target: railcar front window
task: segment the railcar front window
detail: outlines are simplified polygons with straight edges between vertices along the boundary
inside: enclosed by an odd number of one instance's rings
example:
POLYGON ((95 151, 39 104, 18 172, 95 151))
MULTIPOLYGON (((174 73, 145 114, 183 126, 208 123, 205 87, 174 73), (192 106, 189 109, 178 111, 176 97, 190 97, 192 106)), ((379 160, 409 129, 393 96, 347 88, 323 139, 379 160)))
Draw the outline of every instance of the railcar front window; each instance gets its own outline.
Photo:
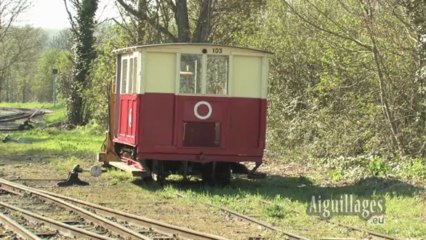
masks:
POLYGON ((181 54, 180 81, 180 93, 200 94, 202 89, 201 82, 202 74, 201 76, 202 66, 202 54, 181 54))
POLYGON ((227 94, 228 77, 229 61, 229 57, 227 56, 209 55, 207 58, 207 71, 206 78, 207 76, 206 85, 206 94, 223 95, 227 94))

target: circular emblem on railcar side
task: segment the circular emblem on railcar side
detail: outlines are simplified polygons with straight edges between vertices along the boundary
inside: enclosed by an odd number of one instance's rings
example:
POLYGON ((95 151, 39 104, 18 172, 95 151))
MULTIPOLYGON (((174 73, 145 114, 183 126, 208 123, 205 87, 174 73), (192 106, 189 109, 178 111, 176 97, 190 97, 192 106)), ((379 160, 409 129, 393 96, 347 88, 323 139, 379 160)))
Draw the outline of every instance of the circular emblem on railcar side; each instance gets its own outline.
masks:
POLYGON ((194 114, 198 119, 203 120, 207 119, 211 116, 212 112, 212 108, 211 104, 206 101, 200 101, 196 103, 194 107, 194 114), (199 107, 201 106, 204 105, 206 106, 208 110, 207 114, 203 115, 200 115, 199 112, 199 107))

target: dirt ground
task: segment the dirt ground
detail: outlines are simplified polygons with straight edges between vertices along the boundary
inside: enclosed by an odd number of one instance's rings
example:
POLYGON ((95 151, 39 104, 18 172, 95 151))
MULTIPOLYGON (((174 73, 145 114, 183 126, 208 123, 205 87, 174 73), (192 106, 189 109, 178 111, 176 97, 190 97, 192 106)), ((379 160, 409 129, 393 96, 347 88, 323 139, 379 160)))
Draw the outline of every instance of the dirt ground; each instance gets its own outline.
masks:
MULTIPOLYGON (((81 186, 59 187, 56 184, 67 177, 63 174, 58 173, 49 162, 48 158, 30 155, 28 156, 0 157, 0 177, 20 183, 29 186, 62 194, 127 212, 162 221, 184 227, 225 237, 229 239, 246 239, 258 237, 262 237, 268 239, 274 239, 276 233, 254 224, 252 224, 221 211, 217 208, 207 206, 205 204, 186 199, 168 192, 158 194, 164 187, 152 182, 144 183, 137 180, 133 181, 126 181, 115 183, 111 181, 108 176, 92 177, 87 173, 80 174, 80 179, 89 183, 89 186, 81 186)), ((198 183, 193 183, 198 187, 198 183)))
MULTIPOLYGON (((217 235, 230 239, 255 239, 259 237, 263 239, 283 239, 285 238, 272 231, 240 219, 227 213, 220 211, 218 207, 212 207, 205 204, 209 200, 199 201, 189 198, 182 197, 175 193, 175 189, 192 189, 196 191, 204 187, 197 182, 185 182, 169 180, 163 187, 153 182, 142 182, 137 179, 124 179, 118 182, 113 180, 109 174, 104 174, 100 177, 95 178, 86 173, 80 174, 80 179, 89 183, 91 185, 85 186, 57 187, 57 183, 66 178, 66 174, 58 172, 52 165, 51 161, 60 161, 56 157, 29 155, 28 156, 0 157, 0 177, 30 186, 62 194, 138 215, 192 229, 217 235), (174 190, 168 190, 171 185, 174 190)), ((302 167, 290 164, 280 165, 275 164, 266 164, 259 169, 271 176, 278 174, 289 176, 299 177, 316 170, 306 165, 302 167)), ((357 239, 364 239, 364 236, 353 232, 348 233, 319 221, 314 221, 318 232, 327 231, 323 234, 340 232, 340 237, 349 234, 357 239)), ((314 235, 307 236, 306 233, 313 232, 310 223, 292 226, 292 223, 287 223, 286 229, 293 233, 315 239, 314 235)), ((220 190, 207 189, 206 192, 210 191, 214 192, 208 198, 220 197, 220 190)), ((250 215, 256 219, 262 217, 250 215)), ((240 212, 245 212, 242 208, 240 212)))

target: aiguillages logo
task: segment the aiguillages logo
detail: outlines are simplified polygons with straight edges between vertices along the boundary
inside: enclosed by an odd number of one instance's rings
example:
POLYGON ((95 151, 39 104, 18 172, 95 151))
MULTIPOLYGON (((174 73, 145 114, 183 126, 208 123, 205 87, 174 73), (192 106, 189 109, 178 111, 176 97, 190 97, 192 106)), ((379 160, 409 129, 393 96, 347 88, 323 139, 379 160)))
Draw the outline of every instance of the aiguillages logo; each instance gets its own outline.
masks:
POLYGON ((350 194, 346 194, 342 195, 339 195, 335 197, 325 197, 321 195, 315 195, 311 196, 308 207, 307 212, 308 215, 316 215, 322 218, 328 219, 335 215, 357 215, 361 218, 365 220, 369 220, 373 216, 380 215, 384 215, 385 211, 385 200, 383 197, 379 198, 361 198, 356 195, 350 194))

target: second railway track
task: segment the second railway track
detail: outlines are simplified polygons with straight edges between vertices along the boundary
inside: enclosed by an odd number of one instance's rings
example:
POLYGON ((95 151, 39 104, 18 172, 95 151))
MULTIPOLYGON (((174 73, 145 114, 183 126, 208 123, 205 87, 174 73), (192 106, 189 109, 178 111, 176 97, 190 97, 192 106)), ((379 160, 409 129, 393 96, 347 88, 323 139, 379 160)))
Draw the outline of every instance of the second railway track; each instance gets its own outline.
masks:
MULTIPOLYGON (((271 225, 262 221, 246 215, 239 213, 223 207, 218 207, 212 204, 208 203, 203 203, 206 205, 213 208, 218 208, 220 211, 225 212, 236 217, 257 225, 272 231, 283 234, 287 239, 296 240, 308 240, 309 238, 287 231, 271 225)), ((184 195, 176 192, 176 196, 183 198, 187 198, 188 197, 184 195)))
MULTIPOLYGON (((212 204, 208 203, 204 203, 205 205, 210 207, 219 209, 221 211, 246 221, 260 226, 278 233, 282 233, 286 238, 293 240, 307 240, 311 238, 302 236, 298 234, 284 230, 278 227, 270 225, 270 224, 254 218, 237 212, 223 207, 216 206, 212 204)), ((399 240, 399 238, 381 233, 358 227, 341 223, 334 221, 329 220, 325 220, 318 218, 319 221, 328 223, 328 224, 340 227, 349 230, 364 233, 365 235, 360 239, 376 239, 395 240, 399 240)), ((350 239, 358 239, 360 238, 336 237, 329 237, 331 238, 323 237, 313 238, 316 239, 327 240, 350 239)), ((186 198, 188 197, 180 193, 176 193, 176 196, 182 198, 186 198)), ((263 203, 268 204, 273 204, 270 201, 262 200, 263 203)))
POLYGON ((55 235, 53 239, 70 239, 74 238, 95 239, 140 239, 165 240, 184 239, 211 240, 215 239, 219 240, 225 238, 172 225, 131 214, 126 213, 90 203, 56 194, 28 187, 2 179, 0 179, 0 218, 5 231, 4 235, 19 236, 17 239, 40 239, 36 236, 48 232, 55 235))

